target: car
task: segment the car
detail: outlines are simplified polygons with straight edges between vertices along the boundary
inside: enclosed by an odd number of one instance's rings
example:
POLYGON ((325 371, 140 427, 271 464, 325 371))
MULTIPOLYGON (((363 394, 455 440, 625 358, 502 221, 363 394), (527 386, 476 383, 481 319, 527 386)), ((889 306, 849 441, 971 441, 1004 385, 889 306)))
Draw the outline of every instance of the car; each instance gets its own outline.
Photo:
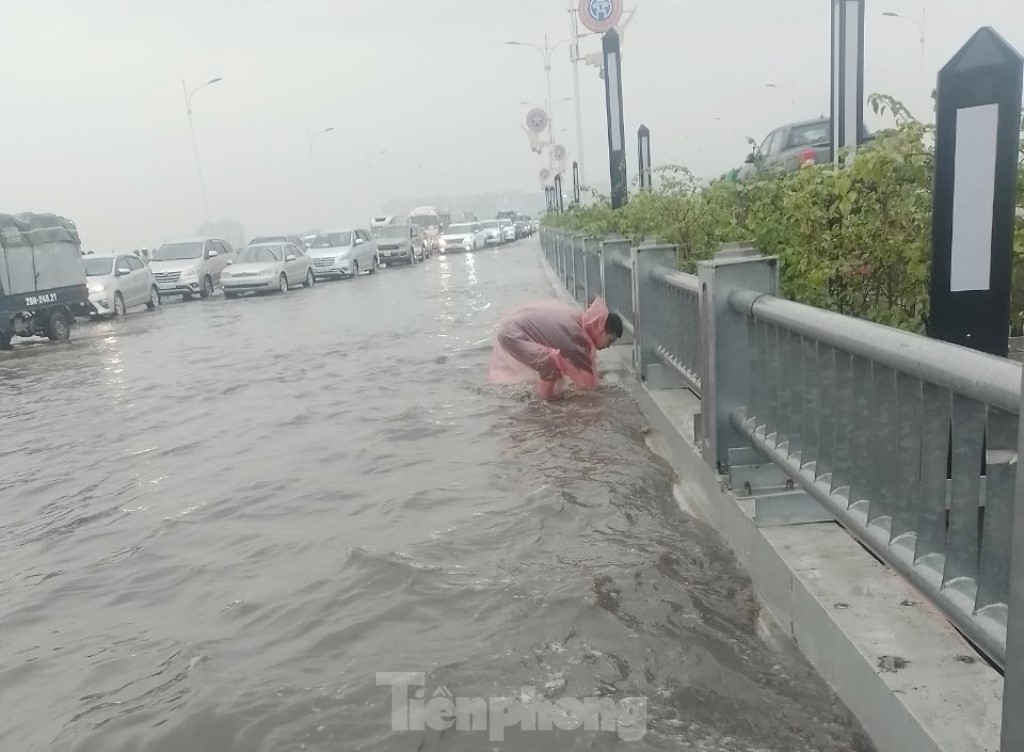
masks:
POLYGON ((203 299, 209 298, 220 283, 221 275, 229 260, 233 258, 234 252, 230 244, 222 238, 193 237, 162 244, 153 255, 150 267, 156 280, 161 296, 180 295, 185 301, 192 300, 197 295, 203 299))
POLYGON ((374 274, 379 264, 376 241, 368 230, 360 228, 339 228, 320 233, 311 243, 308 252, 311 259, 314 273, 317 278, 353 278, 364 272, 374 274))
POLYGON ((531 227, 529 222, 524 219, 520 219, 515 222, 516 237, 520 239, 529 237, 531 234, 531 227))
POLYGON ((396 262, 412 265, 425 260, 426 256, 425 236, 419 228, 409 224, 394 224, 372 228, 377 241, 377 247, 379 256, 382 263, 388 264, 396 262))
POLYGON ((485 245, 500 245, 503 241, 501 228, 498 220, 486 220, 480 224, 485 232, 485 245))
POLYGON ((502 235, 502 242, 513 242, 517 239, 515 225, 511 219, 499 218, 499 224, 502 235))
POLYGON ((304 248, 308 249, 310 245, 317 236, 313 234, 311 235, 306 235, 301 238, 304 248))
MULTIPOLYGON (((789 124, 776 129, 767 136, 757 150, 749 155, 736 176, 737 182, 748 182, 758 175, 767 172, 792 173, 798 171, 804 164, 828 164, 831 160, 831 119, 826 117, 789 124)), ((864 140, 869 141, 872 137, 864 126, 864 140)))
POLYGON ((271 243, 291 243, 299 248, 303 249, 307 246, 304 240, 294 235, 269 235, 265 236, 257 236, 250 241, 249 245, 253 245, 271 243))
POLYGON ((145 305, 150 311, 160 306, 160 292, 153 272, 135 254, 121 253, 117 254, 89 254, 83 258, 89 294, 85 309, 89 316, 98 318, 108 316, 123 317, 130 308, 145 305))
POLYGON ((267 242, 250 245, 241 251, 222 274, 222 284, 226 298, 235 298, 244 293, 275 291, 285 293, 292 287, 299 284, 307 288, 313 287, 315 280, 311 259, 301 247, 292 242, 267 242))
POLYGON ((439 247, 442 252, 451 252, 460 251, 471 252, 484 247, 486 243, 486 233, 480 223, 462 223, 451 225, 445 229, 439 241, 439 247))

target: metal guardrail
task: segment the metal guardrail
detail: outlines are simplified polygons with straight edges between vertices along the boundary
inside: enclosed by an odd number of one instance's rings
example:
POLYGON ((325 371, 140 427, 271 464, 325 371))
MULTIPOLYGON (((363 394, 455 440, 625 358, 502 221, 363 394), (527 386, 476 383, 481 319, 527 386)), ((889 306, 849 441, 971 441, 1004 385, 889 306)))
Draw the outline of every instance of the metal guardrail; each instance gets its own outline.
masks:
POLYGON ((877 555, 910 580, 998 665, 1005 665, 1006 635, 1021 369, 1014 363, 926 338, 746 290, 734 290, 729 296, 729 306, 747 320, 750 378, 747 403, 732 410, 733 424, 751 439, 752 444, 786 472, 877 555))
POLYGON ((710 465, 724 471, 733 451, 753 448, 776 465, 876 555, 909 580, 1005 674, 1003 749, 1017 751, 1024 729, 1018 706, 1024 701, 1024 467, 1018 484, 1022 368, 1014 362, 774 297, 778 278, 777 261, 740 246, 729 247, 691 276, 674 270, 675 249, 668 245, 631 248, 625 239, 585 239, 578 255, 566 234, 546 229, 540 236, 545 255, 581 304, 601 292, 612 310, 619 311, 634 338, 637 374, 650 388, 686 386, 702 397, 702 449, 710 465))

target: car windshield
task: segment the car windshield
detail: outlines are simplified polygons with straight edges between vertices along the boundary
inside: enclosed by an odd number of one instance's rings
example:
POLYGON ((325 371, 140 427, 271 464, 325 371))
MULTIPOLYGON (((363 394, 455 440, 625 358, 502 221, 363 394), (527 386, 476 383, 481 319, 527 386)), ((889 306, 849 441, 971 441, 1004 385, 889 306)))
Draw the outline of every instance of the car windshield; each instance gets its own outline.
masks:
POLYGON ((808 146, 826 146, 830 144, 830 126, 828 121, 793 127, 791 131, 788 144, 788 148, 794 148, 808 146))
POLYGON ((410 237, 410 230, 409 226, 400 226, 388 226, 379 228, 379 233, 378 237, 385 238, 401 238, 410 237))
POLYGON ((452 235, 462 235, 471 234, 474 232, 472 224, 457 224, 455 225, 451 225, 446 231, 447 234, 452 235))
POLYGON ((483 228, 489 228, 491 229, 499 227, 499 222, 496 220, 487 220, 482 223, 483 228))
POLYGON ((339 247, 348 247, 352 245, 352 232, 335 232, 333 233, 327 233, 319 235, 314 239, 310 245, 311 250, 312 249, 339 247))
POLYGON ((439 221, 437 217, 429 216, 413 216, 409 218, 409 223, 426 228, 439 228, 439 221))
POLYGON ((246 247, 239 255, 237 263, 241 264, 248 263, 265 263, 279 261, 283 258, 282 246, 278 245, 262 245, 246 247))
POLYGON ((154 261, 170 261, 179 260, 198 259, 202 257, 203 247, 203 242, 193 242, 171 243, 162 245, 156 252, 153 258, 154 261))
POLYGON ((105 276, 111 274, 113 261, 113 258, 84 258, 86 276, 105 276))

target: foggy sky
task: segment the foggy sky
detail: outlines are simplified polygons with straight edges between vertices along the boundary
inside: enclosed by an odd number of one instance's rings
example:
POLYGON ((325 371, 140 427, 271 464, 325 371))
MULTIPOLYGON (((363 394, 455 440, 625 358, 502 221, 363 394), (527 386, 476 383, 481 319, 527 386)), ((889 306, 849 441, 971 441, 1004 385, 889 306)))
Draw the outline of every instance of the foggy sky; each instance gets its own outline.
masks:
MULTIPOLYGON (((174 0, 0 0, 0 90, 3 94, 0 121, 0 212, 55 211, 77 221, 86 247, 98 250, 149 246, 192 233, 204 219, 181 83, 196 86, 219 75, 225 80, 196 94, 192 105, 213 220, 237 219, 249 233, 300 231, 316 225, 305 129, 337 128, 316 140, 315 157, 325 224, 360 223, 393 197, 508 189, 541 191, 536 175, 547 159, 530 153, 520 125, 528 109, 520 101, 544 103, 546 77, 537 51, 504 45, 509 40, 540 43, 568 38, 570 0, 174 0)), ((637 14, 625 33, 623 80, 628 134, 644 122, 652 129, 654 163, 681 163, 708 177, 738 166, 747 152, 746 135, 760 139, 775 125, 828 113, 829 3, 823 0, 633 0, 637 14)), ((918 32, 911 23, 881 16, 886 9, 921 18, 921 0, 868 0, 866 90, 889 92, 919 110, 939 68, 981 26, 989 24, 1024 51, 1024 12, 1018 0, 927 0, 925 90, 920 85, 918 32)), ((586 165, 591 182, 608 182, 603 87, 596 69, 580 66, 586 165)), ((554 54, 553 98, 556 102, 574 93, 566 46, 554 54)), ((553 107, 558 139, 576 154, 574 107, 570 101, 553 107)), ((597 51, 599 39, 585 40, 583 53, 597 51)))

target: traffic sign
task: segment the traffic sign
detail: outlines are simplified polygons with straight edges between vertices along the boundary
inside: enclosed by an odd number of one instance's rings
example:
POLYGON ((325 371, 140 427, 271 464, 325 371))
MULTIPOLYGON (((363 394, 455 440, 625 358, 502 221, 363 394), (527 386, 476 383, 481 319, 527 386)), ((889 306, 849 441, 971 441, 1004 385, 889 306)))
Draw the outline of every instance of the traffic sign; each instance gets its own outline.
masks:
POLYGON ((567 157, 567 150, 565 146, 561 145, 556 145, 553 152, 553 156, 556 161, 561 162, 565 161, 567 157))
POLYGON ((549 127, 549 117, 546 111, 542 108, 534 108, 529 111, 526 118, 526 124, 529 130, 534 133, 542 133, 549 127))
POLYGON ((607 32, 616 27, 620 21, 623 14, 623 0, 580 0, 578 7, 578 15, 581 23, 591 32, 602 34, 607 32))
POLYGON ((546 182, 550 177, 551 174, 549 168, 542 168, 539 174, 539 177, 542 182, 546 182))

